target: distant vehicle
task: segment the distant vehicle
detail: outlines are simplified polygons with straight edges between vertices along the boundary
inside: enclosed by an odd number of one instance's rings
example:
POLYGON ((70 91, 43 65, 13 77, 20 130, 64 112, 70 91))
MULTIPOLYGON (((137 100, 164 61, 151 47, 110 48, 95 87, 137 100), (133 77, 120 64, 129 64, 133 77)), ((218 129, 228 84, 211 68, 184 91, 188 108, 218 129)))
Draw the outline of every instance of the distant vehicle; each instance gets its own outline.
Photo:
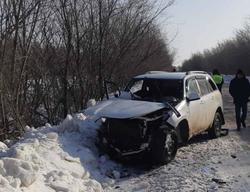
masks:
POLYGON ((102 125, 98 132, 99 140, 99 146, 104 147, 110 154, 122 157, 143 153, 147 154, 154 164, 165 164, 171 161, 175 157, 179 143, 184 143, 194 136, 204 131, 208 131, 209 135, 214 138, 219 137, 221 133, 221 128, 224 123, 223 108, 223 103, 221 94, 210 75, 205 72, 194 71, 188 72, 170 72, 153 71, 145 74, 134 77, 129 83, 125 89, 114 97, 99 104, 91 108, 87 109, 88 113, 99 116, 102 121, 102 125))

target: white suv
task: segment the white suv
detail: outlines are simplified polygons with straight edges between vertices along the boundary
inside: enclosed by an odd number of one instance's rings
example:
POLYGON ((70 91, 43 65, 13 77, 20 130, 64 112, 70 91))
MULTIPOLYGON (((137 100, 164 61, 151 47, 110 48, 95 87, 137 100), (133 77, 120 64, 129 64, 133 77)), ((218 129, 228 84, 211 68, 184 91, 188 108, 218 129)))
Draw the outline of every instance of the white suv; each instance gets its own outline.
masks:
POLYGON ((224 123, 222 96, 216 85, 208 73, 195 71, 187 72, 175 72, 171 73, 158 71, 155 71, 134 77, 123 91, 91 108, 87 109, 86 113, 97 116, 102 121, 102 125, 99 131, 98 147, 99 146, 113 156, 117 156, 121 157, 135 155, 143 153, 149 157, 154 163, 159 164, 167 163, 175 157, 179 143, 185 143, 192 137, 204 131, 208 131, 208 134, 212 137, 219 137, 221 132, 221 127, 224 123))

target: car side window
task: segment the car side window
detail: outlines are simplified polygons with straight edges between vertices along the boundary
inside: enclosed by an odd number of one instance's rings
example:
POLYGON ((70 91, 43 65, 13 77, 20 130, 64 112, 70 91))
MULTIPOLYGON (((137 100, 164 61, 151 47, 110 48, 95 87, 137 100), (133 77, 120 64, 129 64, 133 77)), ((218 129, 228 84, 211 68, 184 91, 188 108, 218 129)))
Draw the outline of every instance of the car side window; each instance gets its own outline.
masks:
POLYGON ((195 79, 189 79, 187 82, 186 91, 187 93, 192 92, 197 92, 195 93, 199 94, 199 88, 198 87, 195 79))
POLYGON ((207 82, 205 78, 200 78, 202 79, 197 79, 200 89, 201 93, 201 96, 205 95, 211 92, 208 87, 208 86, 207 82))
POLYGON ((208 79, 207 78, 206 82, 209 92, 209 93, 214 91, 214 90, 211 84, 210 84, 208 79))
POLYGON ((216 90, 217 90, 217 88, 214 82, 210 79, 208 81, 210 85, 211 86, 213 91, 216 90))
POLYGON ((132 93, 136 93, 142 90, 143 82, 143 80, 137 80, 139 81, 135 81, 133 85, 131 86, 130 91, 132 93))

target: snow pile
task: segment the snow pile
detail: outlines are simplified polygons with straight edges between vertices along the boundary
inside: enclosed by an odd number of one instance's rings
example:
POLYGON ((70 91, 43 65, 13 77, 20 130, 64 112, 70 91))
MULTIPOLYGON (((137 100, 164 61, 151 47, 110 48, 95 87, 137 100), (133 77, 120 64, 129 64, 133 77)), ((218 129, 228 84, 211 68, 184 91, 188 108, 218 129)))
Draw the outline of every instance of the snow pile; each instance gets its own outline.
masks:
POLYGON ((43 127, 36 129, 26 126, 26 132, 22 140, 9 148, 4 143, 0 142, 0 192, 18 192, 22 191, 27 192, 48 192, 52 191, 75 192, 96 192, 103 191, 103 187, 109 186, 115 181, 104 175, 111 170, 119 169, 120 166, 108 160, 108 157, 103 156, 99 158, 95 145, 96 131, 98 125, 91 120, 86 118, 83 114, 78 114, 73 117, 70 114, 59 126, 52 126, 48 123, 43 127))

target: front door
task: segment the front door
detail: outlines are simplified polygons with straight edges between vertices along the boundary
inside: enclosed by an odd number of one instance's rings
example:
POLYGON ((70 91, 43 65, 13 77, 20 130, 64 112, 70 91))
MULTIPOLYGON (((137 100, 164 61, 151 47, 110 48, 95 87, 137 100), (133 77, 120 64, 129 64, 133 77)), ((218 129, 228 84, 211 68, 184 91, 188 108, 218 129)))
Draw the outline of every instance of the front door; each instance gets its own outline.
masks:
MULTIPOLYGON (((203 108, 202 100, 200 98, 199 100, 189 101, 187 102, 188 110, 188 116, 189 122, 190 134, 193 135, 199 132, 201 132, 200 131, 202 127, 202 122, 203 118, 202 114, 203 108)), ((194 78, 187 80, 186 89, 186 94, 188 94, 190 92, 196 92, 199 96, 200 94, 200 92, 198 87, 197 80, 194 78)))

